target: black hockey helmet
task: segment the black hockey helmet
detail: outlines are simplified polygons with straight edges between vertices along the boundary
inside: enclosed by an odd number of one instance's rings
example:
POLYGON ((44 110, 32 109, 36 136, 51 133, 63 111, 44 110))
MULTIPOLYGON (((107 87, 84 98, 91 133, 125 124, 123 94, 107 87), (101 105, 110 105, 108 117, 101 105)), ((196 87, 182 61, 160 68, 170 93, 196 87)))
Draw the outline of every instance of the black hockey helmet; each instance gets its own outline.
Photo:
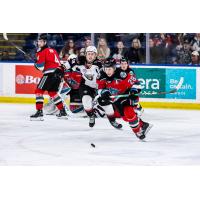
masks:
POLYGON ((103 65, 105 69, 106 68, 113 67, 115 70, 116 66, 116 63, 114 59, 113 58, 109 58, 107 59, 106 59, 103 65))
POLYGON ((127 58, 123 57, 120 59, 120 63, 123 62, 127 62, 129 65, 129 62, 127 58))
POLYGON ((43 33, 39 35, 38 40, 42 40, 47 41, 48 37, 46 33, 43 33))

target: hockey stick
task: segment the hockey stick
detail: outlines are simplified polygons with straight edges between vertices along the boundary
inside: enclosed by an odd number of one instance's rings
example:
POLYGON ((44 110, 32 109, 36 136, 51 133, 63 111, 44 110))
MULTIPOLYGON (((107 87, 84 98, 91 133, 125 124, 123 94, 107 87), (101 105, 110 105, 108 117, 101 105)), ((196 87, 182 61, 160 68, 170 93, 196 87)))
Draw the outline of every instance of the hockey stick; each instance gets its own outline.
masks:
POLYGON ((7 34, 8 33, 3 33, 3 37, 5 41, 6 40, 9 44, 13 46, 19 51, 22 53, 28 58, 32 61, 34 61, 34 59, 24 51, 21 49, 15 44, 8 39, 7 34))
MULTIPOLYGON (((181 87, 184 81, 184 77, 181 77, 179 82, 177 86, 176 85, 175 89, 168 91, 161 91, 157 92, 155 91, 142 94, 144 95, 151 95, 149 96, 155 95, 170 94, 176 93, 181 87)), ((111 98, 115 98, 128 97, 131 95, 127 94, 123 94, 121 95, 111 96, 111 98)))

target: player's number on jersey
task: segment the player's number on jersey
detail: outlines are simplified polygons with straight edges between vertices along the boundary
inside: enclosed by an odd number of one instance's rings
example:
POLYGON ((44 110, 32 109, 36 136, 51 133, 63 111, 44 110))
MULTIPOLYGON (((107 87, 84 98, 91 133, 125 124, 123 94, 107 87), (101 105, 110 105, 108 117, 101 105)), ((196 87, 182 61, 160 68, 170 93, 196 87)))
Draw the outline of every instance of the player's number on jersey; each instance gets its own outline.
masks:
MULTIPOLYGON (((55 58, 55 62, 59 64, 60 64, 60 62, 56 55, 57 54, 54 54, 55 58)), ((54 50, 53 49, 49 49, 50 53, 54 53, 54 50)))
POLYGON ((55 62, 60 64, 60 63, 56 55, 55 56, 55 62))
POLYGON ((133 85, 135 83, 136 79, 134 76, 133 77, 132 75, 128 81, 129 83, 133 85))

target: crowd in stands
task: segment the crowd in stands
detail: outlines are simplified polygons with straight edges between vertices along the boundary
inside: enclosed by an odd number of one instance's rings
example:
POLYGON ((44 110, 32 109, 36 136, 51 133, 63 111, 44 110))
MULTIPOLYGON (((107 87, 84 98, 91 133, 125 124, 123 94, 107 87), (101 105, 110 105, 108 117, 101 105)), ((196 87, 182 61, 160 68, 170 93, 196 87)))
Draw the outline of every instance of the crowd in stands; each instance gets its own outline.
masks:
MULTIPOLYGON (((95 43, 97 48, 98 54, 98 59, 102 61, 109 57, 112 57, 116 60, 117 64, 122 57, 126 57, 131 64, 142 64, 146 63, 146 47, 149 46, 150 58, 150 64, 172 64, 195 65, 199 65, 200 59, 199 60, 200 50, 200 33, 195 34, 191 33, 187 34, 179 33, 155 33, 150 35, 149 43, 146 45, 146 39, 145 34, 118 34, 117 38, 116 34, 108 34, 96 35, 99 36, 95 38, 95 43)), ((86 47, 92 45, 90 34, 48 34, 49 40, 49 46, 54 47, 59 53, 59 55, 62 60, 66 60, 70 54, 75 54, 79 56, 84 55, 86 47)), ((37 36, 36 34, 27 40, 28 46, 27 43, 23 49, 33 56, 34 56, 36 47, 37 36)), ((8 59, 8 55, 6 51, 2 55, 0 60, 8 59)), ((24 58, 21 54, 21 56, 16 57, 16 60, 23 60, 24 58)))
POLYGON ((151 63, 155 64, 159 63, 164 64, 174 64, 195 65, 199 65, 200 42, 200 33, 195 34, 189 33, 191 34, 166 34, 160 33, 162 34, 151 34, 150 37, 149 43, 150 51, 151 63))

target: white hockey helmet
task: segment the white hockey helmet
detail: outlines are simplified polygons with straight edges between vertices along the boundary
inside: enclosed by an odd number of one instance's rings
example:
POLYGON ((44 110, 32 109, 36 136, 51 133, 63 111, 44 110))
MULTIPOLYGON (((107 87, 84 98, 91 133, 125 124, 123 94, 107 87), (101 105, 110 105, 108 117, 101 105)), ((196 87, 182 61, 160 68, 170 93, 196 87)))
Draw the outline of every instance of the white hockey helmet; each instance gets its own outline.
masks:
POLYGON ((86 49, 86 53, 89 52, 93 52, 97 54, 97 50, 95 46, 88 46, 86 49))

